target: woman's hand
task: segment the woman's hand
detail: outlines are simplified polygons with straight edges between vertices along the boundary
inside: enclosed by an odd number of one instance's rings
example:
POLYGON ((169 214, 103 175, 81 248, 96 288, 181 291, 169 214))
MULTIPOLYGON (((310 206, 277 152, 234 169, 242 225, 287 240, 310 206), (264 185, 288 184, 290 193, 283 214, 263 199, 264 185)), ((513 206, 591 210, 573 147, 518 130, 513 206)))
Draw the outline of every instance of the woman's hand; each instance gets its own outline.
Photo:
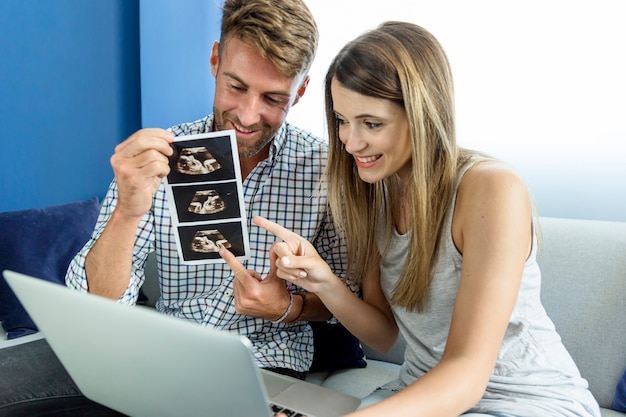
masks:
POLYGON ((339 281, 326 262, 321 258, 312 244, 300 236, 271 221, 259 216, 255 216, 252 221, 258 226, 272 233, 284 241, 274 243, 272 247, 272 257, 275 264, 277 276, 313 293, 323 292, 339 281))

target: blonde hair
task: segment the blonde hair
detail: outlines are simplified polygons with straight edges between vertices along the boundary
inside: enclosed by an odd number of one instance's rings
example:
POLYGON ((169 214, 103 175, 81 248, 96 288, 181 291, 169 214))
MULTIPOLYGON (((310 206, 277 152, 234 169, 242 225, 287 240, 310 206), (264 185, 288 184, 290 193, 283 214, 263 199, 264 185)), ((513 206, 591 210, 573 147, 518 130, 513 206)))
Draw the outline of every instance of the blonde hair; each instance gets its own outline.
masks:
POLYGON ((453 80, 447 57, 438 41, 426 30, 414 24, 402 22, 385 22, 377 28, 362 35, 346 45, 333 60, 325 78, 325 101, 329 138, 329 158, 325 178, 328 183, 329 204, 337 226, 346 239, 349 271, 359 279, 370 266, 367 259, 376 249, 375 227, 384 224, 388 242, 393 231, 392 197, 404 191, 408 203, 412 207, 411 218, 412 230, 406 263, 392 295, 391 303, 421 312, 426 304, 431 271, 437 259, 444 220, 455 192, 458 169, 471 155, 457 147, 455 133, 453 80), (330 86, 333 80, 360 94, 395 102, 404 108, 409 122, 411 138, 411 172, 408 184, 401 191, 392 176, 372 185, 360 179, 352 156, 344 151, 338 136, 338 124, 334 112, 330 86))
POLYGON ((315 20, 305 3, 301 0, 226 0, 222 8, 223 13, 221 26, 220 45, 220 53, 228 40, 235 37, 252 47, 263 57, 271 61, 282 74, 292 78, 309 71, 317 49, 319 35, 315 20))

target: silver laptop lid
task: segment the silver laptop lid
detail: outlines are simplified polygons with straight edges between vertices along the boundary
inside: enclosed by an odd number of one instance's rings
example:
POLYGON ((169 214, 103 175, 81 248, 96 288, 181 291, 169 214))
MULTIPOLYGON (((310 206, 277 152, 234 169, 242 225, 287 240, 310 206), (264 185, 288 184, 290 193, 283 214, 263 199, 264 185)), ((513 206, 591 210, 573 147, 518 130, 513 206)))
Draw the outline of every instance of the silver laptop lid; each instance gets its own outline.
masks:
POLYGON ((244 337, 203 327, 198 324, 164 315, 145 307, 130 307, 102 297, 74 291, 63 286, 10 271, 4 271, 5 278, 75 382, 86 397, 123 413, 133 416, 246 416, 271 416, 261 377, 249 349, 249 341, 244 337))

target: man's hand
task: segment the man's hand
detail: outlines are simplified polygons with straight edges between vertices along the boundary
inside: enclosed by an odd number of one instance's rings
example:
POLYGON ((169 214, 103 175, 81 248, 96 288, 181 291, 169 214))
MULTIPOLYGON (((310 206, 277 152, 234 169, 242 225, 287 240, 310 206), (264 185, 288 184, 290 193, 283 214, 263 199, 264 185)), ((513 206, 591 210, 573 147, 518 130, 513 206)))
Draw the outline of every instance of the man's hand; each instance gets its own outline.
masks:
POLYGON ((174 153, 171 144, 174 139, 174 135, 166 130, 154 128, 139 130, 123 142, 116 146, 114 155, 110 159, 118 187, 118 203, 116 207, 116 212, 125 216, 137 218, 143 216, 150 208, 152 204, 152 198, 158 188, 163 177, 169 174, 169 157, 174 153))
POLYGON ((272 265, 269 275, 264 279, 255 271, 246 270, 245 268, 230 251, 222 247, 219 252, 220 256, 224 259, 233 271, 235 277, 234 282, 235 309, 238 313, 273 321, 281 317, 288 307, 290 302, 290 297, 284 281, 276 276, 274 264, 275 256, 272 256, 272 265))

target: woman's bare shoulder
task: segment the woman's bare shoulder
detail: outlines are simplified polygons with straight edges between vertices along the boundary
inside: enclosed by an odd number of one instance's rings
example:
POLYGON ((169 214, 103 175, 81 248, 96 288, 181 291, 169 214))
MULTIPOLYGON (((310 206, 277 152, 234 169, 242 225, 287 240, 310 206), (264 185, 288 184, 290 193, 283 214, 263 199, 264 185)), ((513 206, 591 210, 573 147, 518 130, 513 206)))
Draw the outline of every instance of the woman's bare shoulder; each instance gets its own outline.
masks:
POLYGON ((499 235, 521 236, 530 230, 533 209, 533 205, 529 190, 523 179, 516 171, 506 164, 498 161, 486 161, 475 165, 469 169, 463 178, 459 187, 453 221, 453 239, 462 254, 465 243, 470 236, 499 235))
POLYGON ((500 161, 490 160, 475 164, 466 173, 461 181, 457 195, 456 210, 457 214, 464 213, 471 213, 474 217, 504 210, 520 210, 526 211, 531 205, 530 193, 524 180, 512 167, 500 161))
POLYGON ((472 191, 472 195, 476 192, 486 192, 491 193, 496 191, 509 189, 513 191, 517 189, 526 191, 527 187, 522 177, 510 166, 502 161, 494 160, 486 160, 475 164, 466 172, 461 181, 459 188, 459 193, 463 189, 472 191))

